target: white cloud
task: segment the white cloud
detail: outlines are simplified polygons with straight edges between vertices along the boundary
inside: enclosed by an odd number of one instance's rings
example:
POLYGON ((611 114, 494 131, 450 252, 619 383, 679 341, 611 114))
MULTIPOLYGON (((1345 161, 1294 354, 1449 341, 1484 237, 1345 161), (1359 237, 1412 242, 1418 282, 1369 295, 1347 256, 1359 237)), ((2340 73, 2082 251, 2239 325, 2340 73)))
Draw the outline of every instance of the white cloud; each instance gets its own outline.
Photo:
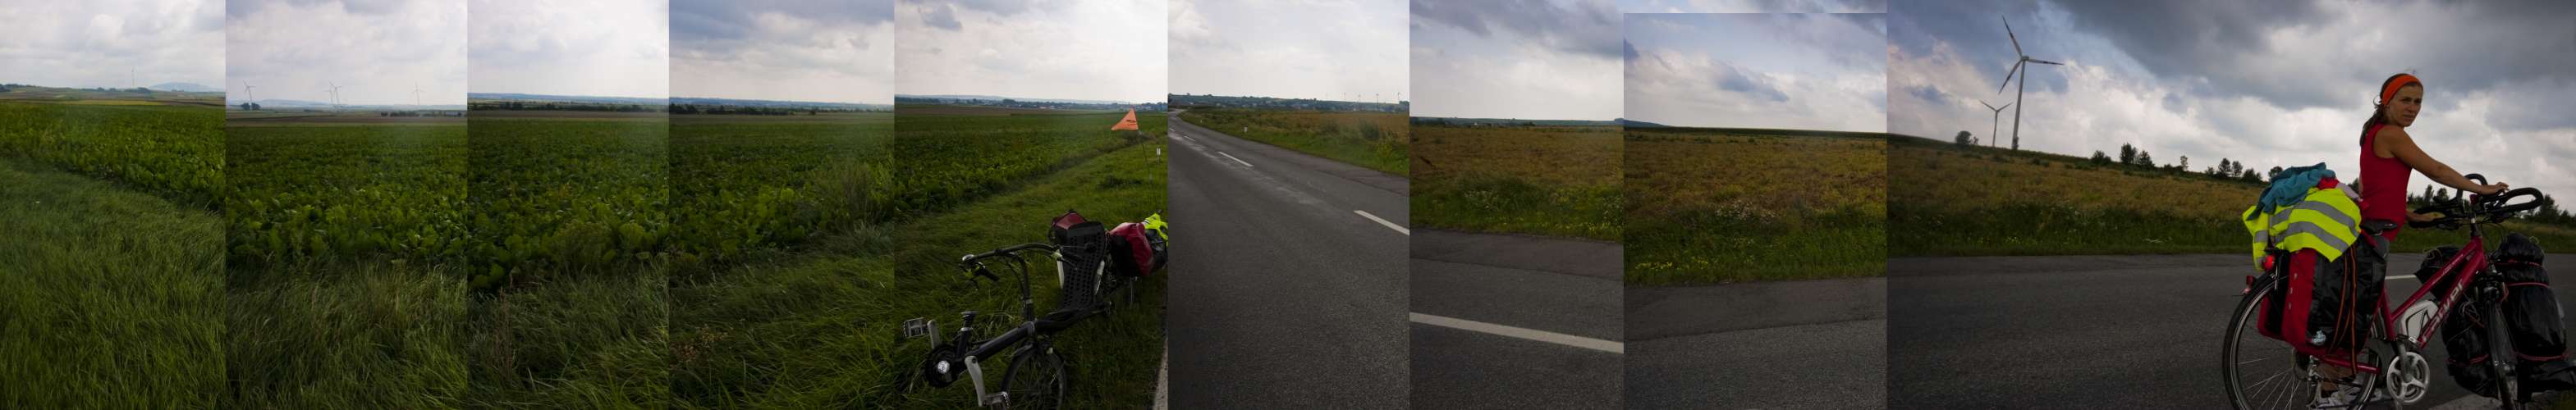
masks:
POLYGON ((203 0, 102 0, 94 1, 0 1, 0 82, 69 87, 122 87, 147 86, 168 82, 190 82, 218 88, 224 81, 224 2, 203 0))
POLYGON ((1169 79, 1167 66, 1169 35, 1165 1, 1155 0, 1109 0, 1001 4, 898 0, 895 15, 897 93, 907 94, 973 94, 1017 97, 1161 102, 1165 97, 1169 79))
MULTIPOLYGON (((745 2, 713 4, 740 12, 740 33, 674 33, 671 73, 674 96, 886 104, 893 100, 893 31, 891 21, 881 17, 891 14, 891 4, 877 3, 887 9, 874 12, 879 19, 818 19, 785 10, 765 8, 762 3, 745 2)), ((720 19, 731 16, 688 16, 694 18, 720 19)))
POLYGON ((1418 0, 1413 7, 1410 59, 1412 83, 1415 94, 1412 116, 1431 117, 1608 120, 1621 116, 1622 93, 1621 62, 1618 52, 1618 16, 1606 1, 1528 2, 1506 9, 1481 9, 1478 2, 1462 2, 1427 8, 1418 0))
POLYGON ((1842 16, 1776 14, 1635 14, 1627 17, 1629 53, 1626 63, 1625 111, 1629 119, 1682 126, 1831 130, 1881 133, 1887 129, 1885 40, 1877 18, 1846 18, 1842 16))
POLYGON ((669 96, 669 2, 662 0, 570 0, 539 2, 500 0, 473 0, 468 6, 469 73, 471 93, 519 93, 659 98, 669 96))
POLYGON ((227 17, 227 94, 230 101, 246 101, 252 94, 262 99, 288 99, 329 102, 326 83, 338 83, 343 101, 352 104, 463 104, 466 90, 465 4, 445 1, 415 0, 353 7, 338 1, 271 1, 236 0, 235 13, 227 17))
POLYGON ((1175 0, 1170 8, 1172 93, 1258 96, 1344 100, 1395 101, 1407 88, 1407 42, 1405 0, 1331 0, 1297 3, 1223 0, 1175 0))

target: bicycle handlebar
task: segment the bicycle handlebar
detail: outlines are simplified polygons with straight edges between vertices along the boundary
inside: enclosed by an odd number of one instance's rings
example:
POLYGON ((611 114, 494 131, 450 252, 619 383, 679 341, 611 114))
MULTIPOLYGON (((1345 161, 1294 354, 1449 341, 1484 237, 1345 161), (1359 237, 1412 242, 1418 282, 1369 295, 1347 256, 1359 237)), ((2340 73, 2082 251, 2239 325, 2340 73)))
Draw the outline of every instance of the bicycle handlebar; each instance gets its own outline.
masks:
MULTIPOLYGON (((2542 204, 2538 201, 2512 202, 2516 198, 2539 197, 2542 193, 2535 188, 2526 187, 2513 189, 2493 195, 2467 194, 2465 199, 2455 197, 2443 203, 2414 209, 2413 213, 2440 213, 2444 217, 2429 221, 2409 221, 2408 226, 2418 228, 2456 229, 2465 225, 2498 223, 2511 218, 2514 214, 2539 208, 2542 204)), ((2477 174, 2469 174, 2464 177, 2483 184, 2488 182, 2484 176, 2477 174)))

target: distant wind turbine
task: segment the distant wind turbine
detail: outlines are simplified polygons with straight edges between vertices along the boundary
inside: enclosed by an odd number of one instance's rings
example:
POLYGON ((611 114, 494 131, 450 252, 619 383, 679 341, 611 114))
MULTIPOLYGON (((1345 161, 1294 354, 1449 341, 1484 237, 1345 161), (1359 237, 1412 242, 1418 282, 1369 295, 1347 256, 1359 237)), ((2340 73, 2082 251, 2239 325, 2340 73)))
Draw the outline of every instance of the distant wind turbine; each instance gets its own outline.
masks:
POLYGON ((255 86, 245 81, 244 84, 245 91, 249 98, 246 104, 256 104, 255 91, 255 86))
POLYGON ((1981 105, 1984 105, 1994 113, 1994 117, 1990 122, 1990 130, 1989 139, 1990 145, 1995 144, 1999 144, 1994 134, 1998 128, 2000 112, 2004 107, 2011 107, 2017 103, 2008 103, 2002 107, 1995 106, 1980 100, 1981 105))
POLYGON ((334 83, 325 81, 328 86, 329 84, 331 102, 335 111, 345 111, 344 106, 342 108, 340 94, 337 92, 343 87, 337 85, 334 83))
MULTIPOLYGON (((2035 59, 2028 56, 2018 44, 2017 35, 2011 31, 2008 20, 1999 16, 1999 20, 2003 20, 2008 36, 2016 52, 2018 58, 2006 75, 2004 87, 2012 86, 2013 76, 2017 73, 2021 75, 2022 80, 2021 87, 2016 88, 2016 98, 2015 103, 2010 105, 2019 105, 2026 85, 2028 75, 2023 69, 2027 63, 2037 63, 2051 65, 2064 65, 2060 63, 2035 59)), ((2013 134, 2013 140, 2012 149, 2019 150, 2018 126, 2022 113, 2022 108, 2014 108, 2016 112, 2015 132, 2013 134)), ((1999 87, 1998 92, 2002 91, 2003 87, 1999 87)))
POLYGON ((415 98, 415 106, 420 105, 420 101, 419 97, 421 92, 416 83, 413 93, 415 98))

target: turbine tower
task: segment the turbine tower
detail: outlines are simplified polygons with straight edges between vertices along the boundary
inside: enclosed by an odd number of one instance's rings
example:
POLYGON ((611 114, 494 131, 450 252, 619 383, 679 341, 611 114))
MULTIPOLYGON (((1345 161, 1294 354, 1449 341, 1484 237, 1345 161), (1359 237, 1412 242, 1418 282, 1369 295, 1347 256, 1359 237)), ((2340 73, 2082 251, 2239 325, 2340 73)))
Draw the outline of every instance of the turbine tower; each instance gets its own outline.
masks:
POLYGON ((329 84, 329 91, 331 102, 335 111, 344 111, 344 107, 342 107, 340 96, 338 92, 342 87, 337 85, 334 83, 325 81, 328 86, 329 84))
POLYGON ((255 91, 255 86, 245 81, 244 84, 245 91, 249 99, 245 104, 256 104, 255 91))
POLYGON ((419 98, 421 91, 415 84, 415 89, 413 92, 415 99, 415 106, 420 105, 419 98))
MULTIPOLYGON (((2022 69, 2029 63, 2037 63, 2051 65, 2064 65, 2060 63, 2036 59, 2027 56, 2018 44, 2017 36, 2010 29, 2008 20, 1999 16, 1999 20, 2003 20, 2009 39, 2012 43, 2018 57, 2004 80, 2005 84, 1997 90, 1999 94, 2006 87, 2012 87, 2013 76, 2018 73, 2022 79, 2021 86, 2015 89, 2016 93, 2016 99, 2014 103, 2007 106, 2020 104, 2026 85, 2028 74, 2022 69)), ((2014 108, 2016 115, 2015 129, 2012 140, 2012 150, 2019 150, 2018 127, 2022 112, 2022 108, 2014 108)))
POLYGON ((1994 118, 1990 120, 1990 129, 1989 140, 1990 144, 1999 144, 1994 137, 1994 134, 1998 128, 2000 112, 2004 107, 2010 107, 2016 105, 2016 103, 2008 103, 2002 107, 1995 106, 1980 100, 1981 105, 1984 105, 1994 113, 1994 118))

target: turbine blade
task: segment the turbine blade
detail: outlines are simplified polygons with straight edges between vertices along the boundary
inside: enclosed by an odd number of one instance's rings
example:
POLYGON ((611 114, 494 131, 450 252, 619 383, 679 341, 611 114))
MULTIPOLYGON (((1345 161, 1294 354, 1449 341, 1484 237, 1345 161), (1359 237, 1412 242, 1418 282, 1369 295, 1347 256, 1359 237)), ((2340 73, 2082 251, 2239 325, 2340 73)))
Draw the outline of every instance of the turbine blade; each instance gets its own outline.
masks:
POLYGON ((2015 50, 2017 55, 2024 55, 2022 48, 2018 45, 2017 36, 2010 28, 2008 20, 1999 15, 1999 20, 2002 20, 2006 28, 2007 28, 2008 38, 2011 42, 2015 50))
POLYGON ((2065 65, 2061 63, 2034 59, 2029 59, 2030 62, 2053 65, 2065 65))
POLYGON ((2016 103, 2008 103, 2003 106, 1995 109, 1999 113, 2000 109, 2005 109, 2010 107, 2016 103))
POLYGON ((1998 93, 2009 87, 2014 76, 2022 66, 2023 64, 2017 61, 2008 72, 1998 89, 1998 93))
POLYGON ((1999 108, 1992 105, 1981 100, 1980 101, 1981 105, 1983 105, 1988 108, 1992 111, 1999 111, 1999 108))

